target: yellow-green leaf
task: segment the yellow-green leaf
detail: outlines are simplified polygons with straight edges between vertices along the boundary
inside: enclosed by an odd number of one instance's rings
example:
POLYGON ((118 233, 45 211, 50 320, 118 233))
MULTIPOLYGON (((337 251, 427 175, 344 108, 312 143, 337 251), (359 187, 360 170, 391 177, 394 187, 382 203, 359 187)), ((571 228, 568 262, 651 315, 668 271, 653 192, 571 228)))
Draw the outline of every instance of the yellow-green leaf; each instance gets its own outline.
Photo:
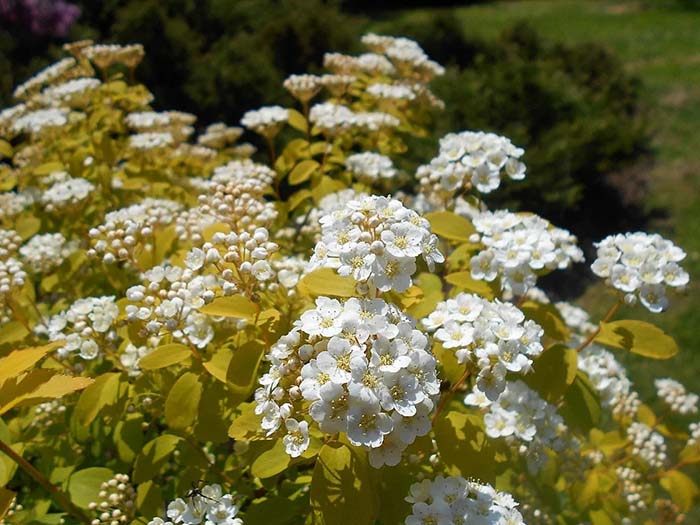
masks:
POLYGON ((438 419, 434 428, 435 437, 441 458, 448 467, 449 472, 453 475, 474 476, 491 483, 495 480, 495 468, 494 453, 483 428, 483 424, 480 416, 455 411, 451 411, 438 419))
POLYGON ((199 402, 201 397, 202 387, 197 374, 188 372, 179 377, 171 389, 165 403, 165 418, 166 422, 172 429, 179 430, 183 430, 190 426, 195 420, 197 416, 199 402))
POLYGON ((551 403, 556 403, 564 394, 567 389, 575 380, 577 371, 577 351, 559 343, 548 348, 534 361, 532 374, 528 374, 525 378, 525 382, 545 399, 551 403))
POLYGON ((4 324, 0 333, 0 344, 15 343, 24 339, 29 333, 26 327, 18 321, 11 321, 5 324, 4 324))
POLYGON ((297 185, 309 179, 314 171, 318 169, 320 165, 317 161, 309 159, 300 162, 294 167, 289 175, 289 183, 292 185, 297 185))
POLYGON ((95 380, 85 377, 74 377, 63 375, 55 375, 32 392, 24 397, 23 405, 26 401, 39 402, 51 399, 56 399, 85 388, 92 384, 95 380))
POLYGON ((15 225, 15 229, 22 239, 26 240, 38 233, 41 227, 41 221, 36 217, 32 215, 25 215, 18 219, 15 225))
POLYGON ((274 476, 284 471, 289 465, 291 458, 285 451, 285 447, 281 439, 277 439, 271 447, 260 454, 253 462, 251 466, 251 474, 262 479, 274 476))
POLYGON ((570 331, 555 306, 551 304, 543 304, 532 301, 525 301, 520 307, 527 317, 533 320, 537 323, 544 329, 547 336, 558 341, 565 342, 570 339, 570 331))
POLYGON ((459 289, 475 294, 490 300, 492 300, 498 295, 497 285, 495 281, 489 282, 474 279, 469 271, 451 273, 445 276, 445 280, 459 289))
POLYGON ((621 320, 607 323, 601 323, 601 329, 593 341, 607 346, 627 350, 640 355, 656 359, 669 359, 678 353, 678 346, 673 338, 654 325, 643 321, 633 320, 621 320))
POLYGON ((320 451, 314 468, 310 492, 310 501, 315 517, 314 523, 321 525, 370 525, 374 523, 377 515, 375 493, 368 464, 364 452, 338 442, 325 444, 320 451))
POLYGON ((199 309, 202 313, 213 316, 240 318, 252 321, 255 317, 259 310, 258 306, 245 296, 241 295, 235 295, 216 298, 215 300, 199 309))
POLYGON ((12 158, 13 154, 13 149, 10 143, 4 140, 0 140, 0 159, 5 158, 12 158))
POLYGON ((678 470, 670 470, 665 473, 659 482, 665 490, 669 492, 674 503, 677 504, 682 512, 688 512, 692 507, 693 501, 698 494, 698 487, 689 476, 678 470))
POLYGON ((579 371, 574 380, 567 390, 564 399, 564 403, 561 409, 561 414, 570 426, 580 431, 587 432, 599 422, 601 413, 600 401, 597 392, 586 375, 579 371))
POLYGON ((15 493, 11 491, 4 488, 0 487, 0 520, 2 520, 6 515, 16 495, 15 493))
POLYGON ((298 191, 291 195, 287 201, 288 207, 290 211, 295 209, 305 200, 312 197, 312 192, 308 189, 305 188, 298 191))
POLYGON ((170 434, 163 434, 147 443, 137 457, 134 463, 133 476, 133 482, 140 483, 153 479, 159 474, 167 462, 169 457, 183 438, 170 434))
POLYGON ((288 109, 288 113, 289 117, 288 120, 289 125, 303 133, 307 133, 308 123, 306 119, 299 111, 292 109, 288 109))
POLYGON ((101 489, 101 484, 112 478, 115 474, 110 469, 101 467, 90 467, 76 472, 71 475, 68 481, 68 492, 72 502, 83 509, 87 509, 90 503, 98 500, 98 494, 101 489))
POLYGON ((265 345, 259 341, 250 341, 233 350, 233 357, 229 365, 226 376, 227 382, 231 384, 231 389, 234 393, 246 395, 250 393, 257 384, 257 372, 261 361, 266 351, 265 345))
POLYGON ((60 171, 64 171, 65 169, 64 165, 60 162, 56 161, 52 161, 40 165, 33 169, 33 173, 36 175, 47 175, 54 172, 60 171))
POLYGON ((260 425, 263 417, 254 413, 255 407, 255 403, 245 403, 241 405, 241 414, 232 423, 228 431, 228 436, 236 440, 247 441, 266 439, 260 425))
POLYGON ((79 423, 84 426, 90 425, 104 407, 112 405, 117 401, 120 377, 120 373, 107 373, 99 376, 82 393, 76 406, 75 413, 79 423))
POLYGON ((354 280, 350 277, 339 276, 334 269, 328 268, 320 268, 304 276, 297 285, 298 289, 302 294, 313 297, 320 296, 353 297, 356 293, 356 285, 354 280))
POLYGON ((10 378, 14 378, 23 372, 34 366, 36 363, 50 352, 64 345, 64 341, 58 341, 42 346, 23 349, 14 351, 7 356, 0 359, 0 385, 10 378))
POLYGON ((139 360, 139 367, 144 370, 152 370, 167 367, 179 363, 192 356, 192 352, 190 348, 184 345, 175 343, 160 346, 139 360))
POLYGON ((475 231, 473 225, 465 218, 452 212, 444 211, 426 213, 425 218, 430 222, 432 232, 448 240, 455 241, 468 242, 470 237, 475 231))

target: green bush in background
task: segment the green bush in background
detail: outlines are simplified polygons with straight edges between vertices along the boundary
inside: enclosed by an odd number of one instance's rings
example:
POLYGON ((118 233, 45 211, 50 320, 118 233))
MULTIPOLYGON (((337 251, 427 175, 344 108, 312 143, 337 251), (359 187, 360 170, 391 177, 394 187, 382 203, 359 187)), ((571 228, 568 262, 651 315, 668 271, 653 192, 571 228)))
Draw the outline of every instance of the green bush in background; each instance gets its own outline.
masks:
MULTIPOLYGON (((436 10, 437 15, 409 23, 397 23, 391 12, 375 13, 372 21, 341 9, 337 3, 318 0, 207 0, 111 0, 100 2, 81 2, 82 15, 69 38, 90 38, 102 42, 143 42, 148 54, 138 71, 138 78, 153 89, 159 109, 178 108, 200 114, 199 125, 221 120, 236 124, 245 110, 264 104, 292 102, 280 83, 289 74, 319 69, 325 50, 352 51, 358 35, 369 26, 383 33, 408 36, 420 42, 429 55, 448 67, 447 74, 436 83, 435 90, 451 110, 436 115, 436 133, 411 145, 412 156, 401 160, 408 171, 437 152, 437 139, 450 130, 481 129, 502 133, 527 150, 526 162, 530 172, 538 174, 522 184, 508 186, 489 204, 516 209, 517 202, 576 232, 584 242, 619 229, 639 228, 644 218, 640 210, 621 200, 619 188, 610 185, 607 175, 632 164, 648 150, 649 138, 637 79, 627 74, 615 56, 596 44, 562 45, 544 40, 529 26, 520 23, 491 40, 468 38, 450 9, 436 10), (600 204, 596 208, 578 206, 586 200, 600 204)), ((55 56, 58 42, 30 41, 29 37, 1 31, 0 40, 6 60, 0 62, 3 103, 9 104, 9 86, 24 79, 55 56)))

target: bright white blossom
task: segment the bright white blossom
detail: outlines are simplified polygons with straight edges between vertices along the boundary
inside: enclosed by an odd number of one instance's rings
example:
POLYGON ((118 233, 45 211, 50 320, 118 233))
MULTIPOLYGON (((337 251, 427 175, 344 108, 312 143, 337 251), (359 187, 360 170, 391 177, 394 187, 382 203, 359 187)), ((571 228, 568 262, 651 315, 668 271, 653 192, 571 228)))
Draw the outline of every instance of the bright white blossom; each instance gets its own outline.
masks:
POLYGON ((405 520, 405 525, 449 525, 458 523, 468 525, 524 525, 524 520, 517 508, 518 504, 510 494, 496 491, 492 486, 465 479, 459 476, 438 476, 431 480, 427 479, 411 485, 409 495, 404 499, 412 505, 412 513, 405 520))
POLYGON ((659 469, 663 467, 667 459, 667 447, 663 436, 659 433, 654 431, 644 423, 634 422, 627 428, 627 436, 633 446, 632 453, 638 456, 651 467, 659 469))
POLYGON ((686 253, 670 241, 657 234, 649 234, 642 232, 612 235, 597 243, 597 257, 590 268, 598 276, 606 279, 606 283, 624 294, 626 302, 633 304, 638 298, 649 311, 656 313, 665 310, 668 304, 666 293, 668 288, 684 289, 689 281, 689 274, 677 264, 686 257, 686 253))
POLYGON ((383 155, 371 152, 364 152, 351 155, 346 159, 345 164, 347 168, 358 180, 370 183, 380 179, 390 179, 396 176, 396 171, 390 158, 383 155))
POLYGON ((242 518, 236 517, 239 512, 239 506, 234 500, 234 494, 224 494, 220 484, 209 484, 197 490, 193 489, 186 499, 178 498, 168 504, 166 511, 167 520, 157 517, 150 521, 148 525, 243 525, 242 518))
POLYGON ((572 263, 583 261, 583 253, 576 243, 576 237, 566 230, 554 227, 547 221, 534 214, 515 214, 503 209, 495 212, 485 211, 473 218, 473 224, 478 233, 474 238, 475 242, 480 242, 486 247, 470 260, 471 274, 474 279, 492 281, 500 276, 502 289, 508 290, 517 295, 523 295, 531 288, 535 286, 538 276, 553 270, 568 268, 572 263))
POLYGON ((245 127, 261 135, 268 137, 272 137, 278 133, 289 118, 289 111, 279 106, 267 106, 259 109, 246 112, 241 120, 241 124, 245 127))
POLYGON ((76 243, 72 241, 67 241, 61 233, 46 233, 48 234, 33 235, 19 250, 20 255, 24 262, 26 268, 30 269, 33 273, 46 273, 58 267, 77 247, 76 243))
POLYGON ((441 342, 442 346, 453 351, 459 363, 474 367, 477 371, 477 384, 490 400, 496 400, 506 387, 506 373, 526 374, 532 370, 533 360, 544 350, 540 340, 544 333, 543 329, 532 320, 526 320, 521 310, 509 303, 503 303, 497 300, 492 302, 473 294, 461 293, 452 299, 438 303, 437 307, 423 322, 424 327, 435 334, 435 339, 441 342))
POLYGON ((698 413, 698 404, 699 398, 697 394, 687 392, 684 386, 679 382, 670 378, 661 378, 654 381, 658 397, 662 399, 669 407, 672 411, 682 415, 694 414, 698 413))
POLYGON ((316 267, 335 267, 340 275, 349 275, 362 284, 383 291, 394 290, 402 292, 412 285, 411 275, 417 270, 416 261, 420 256, 432 270, 435 263, 442 263, 444 258, 437 246, 437 236, 431 233, 429 222, 413 211, 403 206, 400 201, 386 197, 366 196, 347 202, 343 208, 321 217, 322 237, 316 246, 310 263, 316 267))
POLYGON ((320 296, 314 308, 305 312, 294 324, 294 329, 274 344, 267 357, 271 364, 269 371, 260 379, 261 386, 256 392, 256 413, 262 416, 261 427, 269 434, 273 434, 284 424, 287 433, 284 439, 287 452, 295 458, 309 446, 308 428, 302 419, 308 402, 308 417, 326 434, 345 433, 352 444, 368 449, 370 462, 375 467, 399 464, 402 451, 418 437, 427 434, 431 428, 430 417, 439 388, 435 367, 437 363, 429 350, 427 337, 415 328, 413 321, 393 306, 380 299, 349 299, 343 302, 320 296))

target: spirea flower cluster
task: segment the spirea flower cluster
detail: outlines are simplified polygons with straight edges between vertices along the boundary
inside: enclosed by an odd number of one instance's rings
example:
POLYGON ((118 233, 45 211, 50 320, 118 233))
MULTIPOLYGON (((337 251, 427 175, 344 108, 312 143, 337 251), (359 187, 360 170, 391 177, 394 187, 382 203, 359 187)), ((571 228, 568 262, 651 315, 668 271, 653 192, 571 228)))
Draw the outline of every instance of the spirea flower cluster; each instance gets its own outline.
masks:
POLYGON ((144 248, 151 250, 157 239, 154 233, 158 228, 171 224, 182 207, 179 203, 165 199, 146 198, 141 202, 106 214, 104 223, 95 228, 90 229, 89 233, 91 245, 88 255, 92 257, 101 257, 105 263, 112 263, 122 261, 136 262, 139 254, 144 248))
POLYGON ((665 440, 661 434, 652 430, 648 425, 640 422, 634 422, 627 428, 627 436, 633 446, 632 453, 636 455, 652 468, 661 469, 667 461, 667 448, 665 440))
POLYGON ((65 344, 57 352, 60 357, 65 357, 75 351, 84 359, 95 359, 103 349, 113 347, 116 339, 116 332, 114 328, 114 323, 119 314, 119 309, 113 296, 105 296, 103 297, 91 297, 79 299, 66 310, 51 317, 46 328, 39 324, 36 330, 47 335, 50 341, 65 340, 65 344))
POLYGON ((217 484, 203 486, 200 490, 193 490, 191 495, 186 497, 188 501, 182 498, 178 498, 168 504, 166 512, 167 520, 157 517, 150 521, 148 525, 233 525, 243 525, 242 518, 236 517, 239 512, 239 507, 234 501, 234 494, 224 494, 221 486, 217 484))
POLYGON ((289 111, 281 106, 267 106, 256 110, 252 110, 245 113, 241 121, 241 125, 263 136, 270 138, 274 137, 281 129, 284 124, 289 120, 289 111))
POLYGON ((517 508, 518 504, 509 493, 496 491, 491 485, 466 480, 460 476, 438 476, 432 480, 427 479, 410 486, 410 494, 405 500, 412 504, 412 513, 405 520, 405 525, 451 524, 508 525, 524 525, 524 520, 517 508))
POLYGON ((48 109, 40 109, 24 114, 15 120, 12 129, 16 133, 23 133, 38 134, 45 130, 65 126, 68 122, 69 111, 64 108, 50 108, 48 109))
POLYGON ((506 388, 496 401, 492 401, 476 385, 471 393, 467 395, 464 401, 466 405, 478 407, 484 410, 484 421, 486 434, 492 438, 504 438, 511 444, 518 445, 517 441, 521 441, 519 451, 526 459, 531 472, 538 472, 546 463, 548 459, 544 451, 546 447, 558 452, 578 445, 575 439, 567 435, 567 428, 562 417, 558 414, 555 406, 542 399, 539 394, 521 381, 508 382, 506 388))
POLYGON ((0 229, 0 260, 6 259, 16 254, 22 242, 22 238, 16 231, 7 229, 0 229))
POLYGON ((674 412, 683 415, 695 414, 698 413, 698 407, 699 395, 687 392, 686 388, 679 382, 670 378, 661 378, 654 381, 658 397, 662 399, 669 407, 674 412))
POLYGON ((451 133, 440 139, 440 147, 438 156, 432 159, 429 164, 419 167, 416 176, 421 185, 421 191, 429 196, 430 200, 440 203, 448 201, 460 192, 475 188, 482 193, 490 193, 499 187, 502 179, 506 176, 513 180, 522 180, 525 176, 526 167, 519 159, 525 151, 513 145, 509 139, 490 133, 465 131, 460 133, 451 133))
POLYGON ((136 491, 131 483, 128 475, 118 473, 112 478, 100 485, 100 490, 98 494, 99 500, 88 505, 88 508, 96 513, 98 517, 92 520, 91 525, 127 525, 132 522, 136 509, 136 491))
POLYGON ((496 401, 506 388, 506 376, 508 372, 525 374, 532 370, 533 359, 540 355, 543 349, 541 338, 544 332, 538 324, 531 320, 526 320, 523 312, 510 303, 492 302, 473 294, 461 293, 451 299, 438 303, 437 307, 423 322, 424 327, 435 334, 435 339, 441 342, 442 346, 453 351, 459 363, 474 367, 478 373, 477 384, 490 400, 496 401))
POLYGON ((390 158, 384 155, 371 152, 364 152, 351 155, 345 160, 345 164, 348 170, 359 180, 370 184, 375 181, 382 179, 390 179, 396 176, 396 171, 390 158))
POLYGON ((486 247, 470 260, 472 278, 491 282, 500 276, 502 289, 508 290, 517 295, 522 295, 535 285, 538 275, 557 269, 565 269, 575 262, 584 261, 583 252, 576 245, 576 237, 566 230, 554 227, 547 221, 533 214, 515 214, 503 209, 495 212, 483 212, 473 218, 473 224, 478 233, 473 240, 481 243, 486 247))
POLYGON ((26 268, 35 273, 47 273, 59 266, 76 248, 76 243, 72 241, 67 241, 61 233, 48 233, 33 236, 18 250, 26 268))
POLYGON ((46 211, 53 212, 64 208, 68 206, 72 206, 77 204, 85 199, 94 191, 95 187, 91 182, 83 178, 71 178, 69 177, 64 180, 59 181, 43 192, 40 199, 46 211))
POLYGON ((630 467, 624 466, 620 466, 616 468, 617 478, 622 482, 622 495, 626 502, 631 512, 640 512, 648 509, 648 501, 653 497, 653 490, 650 484, 643 480, 641 472, 630 467))
POLYGON ((633 417, 637 412, 641 403, 638 395, 632 388, 632 384, 627 375, 626 369, 617 361, 612 353, 592 343, 578 354, 578 368, 587 374, 592 384, 599 394, 601 403, 612 410, 613 414, 633 417))
POLYGON ((689 275, 677 264, 687 256, 682 249, 657 234, 649 234, 642 232, 636 232, 610 236, 597 243, 597 257, 591 267, 595 274, 606 279, 606 283, 624 294, 626 303, 634 304, 638 298, 649 311, 656 313, 665 310, 668 304, 667 289, 682 289, 689 283, 689 275))
POLYGON ((262 426, 269 434, 276 432, 284 422, 287 432, 285 440, 287 453, 294 457, 298 456, 309 446, 308 422, 302 420, 306 411, 322 432, 328 434, 345 433, 351 444, 368 448, 370 463, 375 467, 398 464, 403 450, 419 436, 427 434, 431 427, 429 416, 433 409, 435 396, 439 393, 439 382, 436 376, 436 362, 429 349, 428 338, 416 328, 413 321, 394 306, 380 299, 363 299, 351 298, 344 302, 320 296, 314 308, 305 312, 295 323, 294 329, 275 344, 269 353, 270 369, 260 380, 261 386, 256 393, 256 413, 263 415, 262 426))
POLYGON ((316 267, 335 267, 340 275, 351 276, 366 289, 404 291, 412 285, 411 277, 416 270, 416 261, 420 255, 431 270, 435 263, 443 262, 444 257, 437 247, 437 235, 431 234, 429 222, 413 211, 403 206, 400 201, 386 197, 368 196, 349 201, 342 209, 321 217, 322 237, 315 247, 311 263, 316 267))

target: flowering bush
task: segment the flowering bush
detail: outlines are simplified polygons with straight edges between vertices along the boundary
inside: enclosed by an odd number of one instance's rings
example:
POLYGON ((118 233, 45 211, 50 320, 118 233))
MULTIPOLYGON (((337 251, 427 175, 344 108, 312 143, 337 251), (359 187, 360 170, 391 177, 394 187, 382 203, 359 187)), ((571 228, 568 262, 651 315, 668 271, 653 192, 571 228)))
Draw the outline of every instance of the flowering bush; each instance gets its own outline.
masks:
POLYGON ((653 313, 667 308, 666 288, 682 289, 689 279, 682 267, 684 251, 657 235, 631 233, 602 240, 592 269, 612 286, 610 312, 596 324, 576 305, 551 303, 536 278, 584 260, 573 235, 534 215, 487 209, 480 196, 498 189, 502 176, 521 181, 526 172, 521 150, 504 137, 471 131, 445 136, 437 157, 411 175, 394 166, 411 135, 422 135, 425 112, 443 106, 428 86, 443 70, 412 40, 369 34, 362 39, 369 51, 358 56, 326 55, 327 75, 293 75, 283 85, 298 101, 298 108, 264 107, 248 112, 240 123, 267 143, 267 164, 251 160, 256 148, 239 140, 245 130, 217 122, 193 140, 195 117, 184 112, 152 112, 147 88, 129 81, 144 52, 140 46, 70 44, 70 56, 16 88, 17 104, 0 112, 0 203, 0 516, 4 523, 167 524, 541 524, 682 523, 697 500, 696 465, 700 461, 698 397, 670 378, 656 379, 661 414, 644 404, 612 351, 629 351, 659 360, 678 352, 673 339, 650 323, 613 319, 620 305, 638 300, 653 313))

